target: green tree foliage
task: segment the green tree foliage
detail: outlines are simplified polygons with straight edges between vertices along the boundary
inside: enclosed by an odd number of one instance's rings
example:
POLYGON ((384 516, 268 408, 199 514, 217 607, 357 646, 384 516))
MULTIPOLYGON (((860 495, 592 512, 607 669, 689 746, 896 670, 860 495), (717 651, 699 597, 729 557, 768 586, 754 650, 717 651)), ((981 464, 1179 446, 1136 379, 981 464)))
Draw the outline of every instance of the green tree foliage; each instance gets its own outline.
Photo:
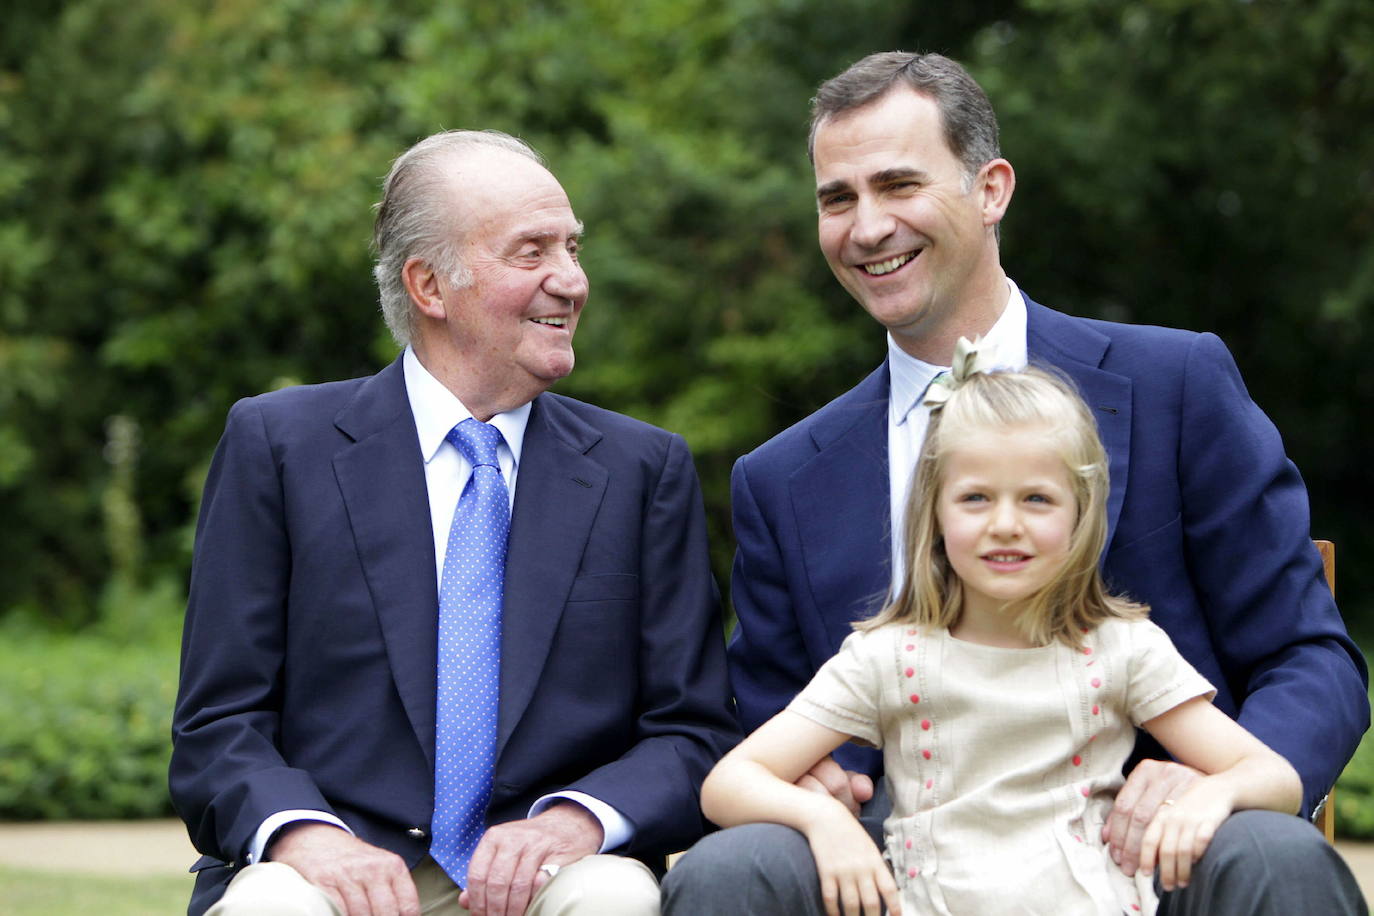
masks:
MULTIPOLYGON (((415 139, 445 127, 495 127, 525 136, 545 153, 587 225, 592 299, 578 336, 579 368, 559 389, 685 433, 699 458, 722 582, 730 553, 727 480, 732 459, 841 392, 882 359, 883 337, 829 276, 816 248, 811 178, 804 147, 807 101, 818 82, 869 51, 893 47, 942 51, 967 61, 991 92, 1021 184, 1004 233, 1005 263, 1037 299, 1079 313, 1216 330, 1234 347, 1255 396, 1278 421, 1315 494, 1318 529, 1354 557, 1373 546, 1358 517, 1370 427, 1358 422, 1374 381, 1363 359, 1374 283, 1374 134, 1365 126, 1374 79, 1374 10, 1365 0, 1179 0, 878 3, 874 0, 672 0, 504 3, 335 0, 71 0, 30 4, 8 16, 0 43, 0 470, 0 604, 77 624, 95 617, 114 573, 123 587, 184 575, 198 487, 229 403, 273 386, 371 373, 395 354, 376 314, 367 247, 372 205, 390 159, 415 139)), ((1345 562, 1341 574, 1353 597, 1374 577, 1345 562)))

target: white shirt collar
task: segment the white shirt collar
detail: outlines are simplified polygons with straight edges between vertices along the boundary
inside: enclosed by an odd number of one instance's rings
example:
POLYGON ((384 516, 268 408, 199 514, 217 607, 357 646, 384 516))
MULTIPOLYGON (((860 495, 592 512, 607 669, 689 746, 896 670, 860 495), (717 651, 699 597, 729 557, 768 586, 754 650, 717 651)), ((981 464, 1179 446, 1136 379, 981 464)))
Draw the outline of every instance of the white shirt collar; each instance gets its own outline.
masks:
MULTIPOLYGON (((407 394, 415 420, 422 456, 428 465, 445 441, 450 430, 458 423, 472 415, 466 406, 422 365, 412 348, 407 347, 403 356, 403 368, 407 394)), ((498 428, 518 467, 525 432, 531 409, 531 401, 519 407, 493 416, 489 422, 498 428)))
MULTIPOLYGON (((897 343, 890 331, 888 335, 888 358, 890 373, 890 422, 896 425, 903 425, 934 377, 950 367, 933 365, 907 354, 897 343)), ((995 365, 1012 369, 1021 369, 1028 363, 1026 338, 1027 312, 1024 300, 1014 282, 1007 278, 1009 294, 1005 308, 994 325, 984 337, 984 345, 993 356, 995 365)))

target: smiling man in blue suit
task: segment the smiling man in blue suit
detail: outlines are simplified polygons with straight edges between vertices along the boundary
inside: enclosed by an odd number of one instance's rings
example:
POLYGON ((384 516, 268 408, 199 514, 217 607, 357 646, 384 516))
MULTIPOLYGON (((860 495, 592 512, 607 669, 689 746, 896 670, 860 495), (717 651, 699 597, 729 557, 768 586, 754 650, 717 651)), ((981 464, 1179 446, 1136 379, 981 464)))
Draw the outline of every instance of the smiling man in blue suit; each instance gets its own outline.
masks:
MULTIPOLYGON (((869 56, 821 87, 814 102, 811 140, 821 249, 839 282, 887 332, 888 359, 858 386, 737 462, 732 487, 737 552, 731 589, 739 622, 728 652, 742 726, 753 729, 781 710, 838 648, 853 621, 875 613, 901 572, 901 514, 928 420, 924 389, 950 361, 957 338, 981 335, 1002 366, 1047 365, 1072 379, 1093 410, 1110 456, 1109 538, 1101 565, 1113 589, 1151 605, 1152 617, 1217 689, 1216 704, 1290 761, 1303 779, 1305 816, 1320 805, 1369 724, 1365 664, 1338 615, 1309 535, 1306 491, 1273 426, 1248 396, 1231 356, 1216 336, 1074 318, 1035 303, 1008 278, 1000 264, 998 226, 1013 198, 1015 171, 1000 155, 996 117, 984 92, 960 65, 942 56, 894 52, 869 56)), ((1365 905, 1345 865, 1303 819, 1267 812, 1243 812, 1226 821, 1186 888, 1163 895, 1161 913, 1361 913, 1365 905)), ((682 859, 665 883, 665 913, 824 913, 805 838, 778 825, 752 825, 713 834, 682 859)), ((1197 776, 1144 742, 1101 837, 1129 875, 1136 871, 1141 835, 1155 810, 1197 776)), ((802 779, 856 805, 869 799, 882 764, 877 752, 849 746, 802 779)))
POLYGON ((393 164, 377 214, 377 271, 384 316, 404 351, 373 377, 277 391, 235 404, 209 473, 197 535, 174 728, 171 791, 201 858, 190 913, 259 914, 648 914, 657 913, 662 857, 703 834, 696 793, 705 773, 736 738, 698 481, 682 438, 545 390, 574 367, 572 340, 589 288, 577 255, 581 229, 563 190, 532 149, 503 133, 452 131, 420 141, 393 164))

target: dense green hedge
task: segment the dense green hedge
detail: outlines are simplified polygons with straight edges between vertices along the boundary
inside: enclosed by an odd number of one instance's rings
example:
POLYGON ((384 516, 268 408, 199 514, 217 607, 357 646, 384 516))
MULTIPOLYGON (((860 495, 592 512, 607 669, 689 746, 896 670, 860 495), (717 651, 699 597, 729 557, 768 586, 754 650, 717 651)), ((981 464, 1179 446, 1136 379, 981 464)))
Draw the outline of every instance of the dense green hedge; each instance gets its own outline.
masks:
MULTIPOLYGON (((1366 735, 1338 782, 1335 803, 1337 833, 1342 837, 1374 840, 1374 731, 1366 735)), ((1374 692, 1370 700, 1374 703, 1374 692)))
MULTIPOLYGON (((1374 555, 1374 529, 1365 523, 1371 477, 1359 457, 1373 452, 1374 334, 1374 3, 1364 0, 1297 3, 1224 0, 914 0, 665 0, 544 2, 374 0, 31 0, 6 4, 0 38, 0 420, 0 617, 17 607, 76 627, 92 620, 92 598, 114 573, 186 575, 196 495, 230 404, 293 379, 314 383, 374 372, 396 355, 379 320, 368 252, 372 207, 390 159, 419 137, 445 127, 497 127, 530 139, 545 153, 588 229, 584 260, 593 292, 577 332, 577 369, 558 390, 684 434, 700 468, 717 572, 724 584, 731 561, 728 479, 733 460, 852 386, 884 357, 884 335, 833 278, 817 248, 814 178, 805 154, 807 102, 819 82, 871 50, 939 50, 964 60, 993 97, 1018 185, 1003 230, 1003 264, 1036 300, 1074 314, 1218 332, 1233 351, 1255 400, 1273 417, 1314 495, 1314 530, 1352 557, 1374 555), (140 542, 110 531, 140 529, 140 542)), ((1374 564, 1342 564, 1346 615, 1374 623, 1374 564)))
POLYGON ((0 820, 145 818, 169 815, 172 811, 166 787, 171 711, 176 688, 177 650, 174 638, 159 636, 134 642, 97 632, 60 636, 11 622, 0 629, 0 785, 0 820))

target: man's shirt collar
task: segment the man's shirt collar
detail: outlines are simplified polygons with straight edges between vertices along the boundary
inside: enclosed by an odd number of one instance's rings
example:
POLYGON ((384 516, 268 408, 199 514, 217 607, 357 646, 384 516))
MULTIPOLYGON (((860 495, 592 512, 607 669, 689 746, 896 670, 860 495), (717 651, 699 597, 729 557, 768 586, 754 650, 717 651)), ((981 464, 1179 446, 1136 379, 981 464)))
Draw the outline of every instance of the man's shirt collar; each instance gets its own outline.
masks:
MULTIPOLYGON (((422 365, 411 347, 407 347, 403 356, 403 368, 407 394, 415 421, 423 460, 428 465, 445 441, 450 430, 458 423, 472 415, 459 399, 422 365)), ((531 409, 532 401, 512 410, 495 415, 489 422, 498 428, 518 467, 525 432, 531 409)))
MULTIPOLYGON (((920 400, 933 378, 949 367, 934 365, 913 357, 902 350, 891 333, 888 333, 888 358, 890 373, 890 422, 899 426, 905 423, 912 410, 920 406, 920 400)), ((1023 369, 1028 361, 1026 340, 1027 312, 1024 300, 1016 285, 1008 278, 1009 294, 1007 304, 995 324, 984 337, 984 346, 992 354, 995 366, 1011 369, 1023 369)))

